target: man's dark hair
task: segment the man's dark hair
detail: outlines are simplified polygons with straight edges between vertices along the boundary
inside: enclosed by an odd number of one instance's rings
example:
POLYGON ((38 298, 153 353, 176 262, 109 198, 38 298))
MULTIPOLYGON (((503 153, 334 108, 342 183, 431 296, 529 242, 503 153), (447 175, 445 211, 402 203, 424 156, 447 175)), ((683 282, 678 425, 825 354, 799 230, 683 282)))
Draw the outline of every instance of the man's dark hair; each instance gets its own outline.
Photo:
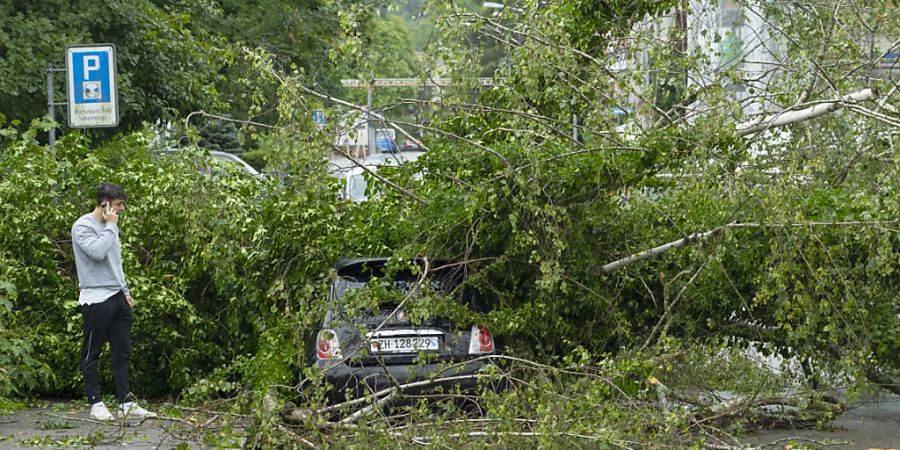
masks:
POLYGON ((96 201, 98 206, 105 202, 105 201, 126 200, 127 196, 124 190, 121 186, 108 182, 104 182, 97 186, 96 195, 96 201))

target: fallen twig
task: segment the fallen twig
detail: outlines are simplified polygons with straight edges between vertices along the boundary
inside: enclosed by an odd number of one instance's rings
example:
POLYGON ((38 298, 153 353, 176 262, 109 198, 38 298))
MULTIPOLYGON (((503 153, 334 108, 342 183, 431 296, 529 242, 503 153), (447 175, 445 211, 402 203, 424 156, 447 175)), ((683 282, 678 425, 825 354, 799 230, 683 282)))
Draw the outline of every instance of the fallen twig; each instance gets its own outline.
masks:
POLYGON ((788 438, 782 438, 771 442, 762 446, 761 448, 770 447, 776 447, 781 448, 780 443, 787 442, 808 442, 820 446, 848 446, 853 443, 849 441, 820 441, 807 438, 799 437, 790 437, 788 438))
POLYGON ((210 410, 199 408, 189 407, 177 405, 167 403, 162 406, 175 409, 192 412, 197 412, 205 414, 214 415, 219 415, 230 416, 248 419, 252 418, 253 416, 247 414, 243 414, 231 412, 225 412, 210 410))
POLYGON ((399 390, 395 386, 390 393, 367 406, 358 410, 349 416, 339 421, 339 423, 350 423, 354 422, 362 416, 370 413, 378 407, 383 405, 393 399, 398 395, 399 390))
POLYGON ((76 417, 71 417, 63 415, 51 413, 44 412, 40 412, 40 416, 41 415, 67 420, 84 422, 96 424, 111 424, 115 422, 101 421, 91 419, 87 419, 76 417))

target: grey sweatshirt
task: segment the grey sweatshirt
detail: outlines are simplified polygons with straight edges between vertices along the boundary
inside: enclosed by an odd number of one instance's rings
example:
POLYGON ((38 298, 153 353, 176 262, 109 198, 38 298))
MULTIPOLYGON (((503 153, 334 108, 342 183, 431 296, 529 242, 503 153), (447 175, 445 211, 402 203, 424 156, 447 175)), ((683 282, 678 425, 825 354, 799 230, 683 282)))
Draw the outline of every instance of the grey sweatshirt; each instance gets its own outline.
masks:
POLYGON ((122 290, 126 295, 130 295, 122 267, 121 251, 117 225, 108 223, 104 223, 94 218, 92 214, 86 214, 78 219, 72 227, 72 240, 80 289, 103 287, 122 290))

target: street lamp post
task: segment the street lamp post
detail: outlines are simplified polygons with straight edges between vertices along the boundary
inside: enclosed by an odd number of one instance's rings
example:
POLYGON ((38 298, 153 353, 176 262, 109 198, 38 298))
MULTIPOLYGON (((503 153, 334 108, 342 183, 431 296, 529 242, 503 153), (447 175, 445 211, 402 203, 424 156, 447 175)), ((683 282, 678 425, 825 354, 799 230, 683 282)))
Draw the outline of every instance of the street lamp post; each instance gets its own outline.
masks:
POLYGON ((367 109, 366 107, 367 119, 366 123, 367 129, 367 137, 368 155, 374 155, 376 146, 376 133, 373 121, 372 109, 373 107, 373 89, 374 80, 371 80, 366 83, 367 91, 367 109))

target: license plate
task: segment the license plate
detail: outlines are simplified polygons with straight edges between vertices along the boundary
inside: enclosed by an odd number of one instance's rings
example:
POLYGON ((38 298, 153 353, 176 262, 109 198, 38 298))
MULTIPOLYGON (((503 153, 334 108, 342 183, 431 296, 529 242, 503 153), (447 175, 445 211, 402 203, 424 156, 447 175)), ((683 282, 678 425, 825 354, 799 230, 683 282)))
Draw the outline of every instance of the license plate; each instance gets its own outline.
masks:
POLYGON ((370 351, 374 353, 414 353, 419 351, 438 350, 439 346, 438 337, 434 336, 413 336, 409 337, 398 337, 372 338, 370 341, 370 351))

